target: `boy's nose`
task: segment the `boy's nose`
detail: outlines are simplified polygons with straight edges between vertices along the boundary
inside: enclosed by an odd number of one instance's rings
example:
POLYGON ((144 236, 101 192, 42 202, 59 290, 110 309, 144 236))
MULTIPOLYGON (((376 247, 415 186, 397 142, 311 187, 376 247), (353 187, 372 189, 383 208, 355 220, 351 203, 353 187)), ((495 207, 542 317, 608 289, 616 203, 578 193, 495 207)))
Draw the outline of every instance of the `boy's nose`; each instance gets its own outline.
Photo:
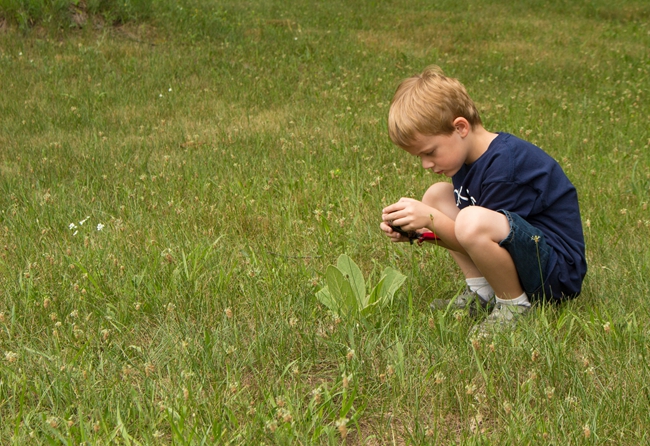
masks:
POLYGON ((429 160, 422 159, 422 167, 425 169, 430 169, 434 167, 435 165, 434 163, 429 160))

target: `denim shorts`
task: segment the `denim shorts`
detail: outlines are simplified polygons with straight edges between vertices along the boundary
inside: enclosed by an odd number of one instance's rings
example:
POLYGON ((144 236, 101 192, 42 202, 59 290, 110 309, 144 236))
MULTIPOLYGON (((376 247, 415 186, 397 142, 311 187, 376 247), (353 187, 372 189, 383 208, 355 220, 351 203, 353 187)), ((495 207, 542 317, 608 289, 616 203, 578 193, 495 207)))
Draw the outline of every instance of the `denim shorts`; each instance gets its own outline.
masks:
POLYGON ((522 287, 529 297, 542 298, 547 292, 544 281, 548 276, 548 264, 553 250, 546 242, 542 231, 530 224, 517 214, 502 209, 497 211, 505 215, 510 225, 510 233, 498 244, 507 250, 513 259, 522 287))

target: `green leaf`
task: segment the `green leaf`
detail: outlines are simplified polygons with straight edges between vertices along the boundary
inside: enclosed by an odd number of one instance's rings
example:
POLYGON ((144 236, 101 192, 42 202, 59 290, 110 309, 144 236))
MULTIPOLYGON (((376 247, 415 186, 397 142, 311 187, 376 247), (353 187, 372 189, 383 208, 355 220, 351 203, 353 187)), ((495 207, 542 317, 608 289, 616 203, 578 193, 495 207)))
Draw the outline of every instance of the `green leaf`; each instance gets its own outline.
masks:
POLYGON ((370 294, 366 294, 366 285, 362 272, 350 257, 344 254, 337 259, 337 266, 329 265, 325 275, 327 286, 317 292, 316 296, 319 301, 337 315, 352 318, 359 316, 365 317, 392 302, 393 295, 404 282, 406 277, 398 271, 389 267, 384 270, 379 281, 370 294))
POLYGON ((379 307, 380 309, 379 301, 374 301, 376 302, 370 303, 364 307, 361 311, 361 315, 365 317, 367 317, 376 312, 379 307))
POLYGON ((340 310, 339 306, 335 299, 333 299, 331 295, 327 286, 326 286, 315 294, 319 301, 328 308, 334 313, 338 315, 340 310))
POLYGON ((337 268, 331 265, 326 269, 326 279, 331 297, 335 300, 345 316, 352 316, 358 311, 358 307, 356 297, 350 283, 341 271, 337 268))
POLYGON ((370 293, 367 306, 375 305, 376 304, 380 301, 380 296, 382 295, 382 291, 384 288, 385 280, 385 276, 384 278, 383 276, 370 293))
POLYGON ((380 294, 378 300, 382 301, 381 305, 383 306, 387 303, 391 303, 395 292, 399 289, 406 279, 406 276, 391 267, 387 267, 382 274, 382 279, 380 283, 383 281, 383 285, 379 291, 380 294))
POLYGON ((337 261, 337 267, 349 281, 352 290, 358 303, 358 308, 362 308, 367 304, 367 300, 365 282, 362 272, 353 260, 345 254, 342 254, 337 261))

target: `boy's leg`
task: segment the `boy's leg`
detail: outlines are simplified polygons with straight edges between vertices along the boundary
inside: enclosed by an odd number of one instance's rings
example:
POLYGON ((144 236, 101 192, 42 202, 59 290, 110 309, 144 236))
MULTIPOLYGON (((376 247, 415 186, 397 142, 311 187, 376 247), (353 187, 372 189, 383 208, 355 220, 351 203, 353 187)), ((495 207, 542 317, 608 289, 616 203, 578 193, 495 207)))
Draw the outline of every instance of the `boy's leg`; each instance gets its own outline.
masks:
POLYGON ((477 206, 466 208, 459 212, 456 218, 455 233, 458 241, 466 251, 471 261, 492 286, 497 297, 504 300, 516 299, 525 292, 520 283, 517 271, 513 260, 509 252, 498 244, 507 237, 510 232, 510 225, 506 216, 501 213, 477 206))
MULTIPOLYGON (((459 210, 455 202, 453 185, 450 183, 440 182, 432 185, 425 193, 422 200, 423 203, 438 210, 453 220, 456 220, 459 210)), ((468 255, 454 251, 450 249, 450 254, 460 268, 465 278, 477 278, 482 276, 482 274, 468 255)))
POLYGON ((501 245, 510 235, 513 230, 508 217, 502 213, 476 206, 463 209, 456 218, 455 234, 458 241, 495 290, 496 298, 496 305, 491 314, 479 325, 472 328, 472 335, 484 336, 496 330, 500 330, 515 323, 518 318, 529 311, 531 306, 528 297, 521 284, 515 263, 509 251, 501 245))
POLYGON ((469 285, 473 278, 487 279, 488 283, 493 286, 497 296, 495 309, 488 317, 474 332, 483 335, 497 327, 502 327, 511 323, 522 314, 526 313, 530 307, 527 295, 523 290, 515 264, 509 252, 501 245, 510 235, 512 230, 509 219, 501 212, 497 212, 478 206, 467 207, 460 211, 456 206, 452 184, 447 183, 436 183, 427 190, 422 201, 426 204, 437 209, 454 220, 455 236, 465 253, 449 250, 452 256, 461 269, 469 285))
MULTIPOLYGON (((434 299, 430 306, 435 309, 444 309, 448 307, 450 303, 456 308, 469 308, 471 313, 477 309, 479 305, 484 308, 490 306, 494 296, 494 292, 488 282, 483 276, 472 260, 467 254, 448 249, 449 253, 460 268, 466 280, 467 288, 464 292, 452 299, 434 299), (478 296, 480 300, 476 300, 478 296)), ((445 182, 440 182, 432 185, 423 196, 422 202, 427 205, 435 208, 453 220, 457 217, 459 210, 456 205, 454 194, 453 185, 445 182)))

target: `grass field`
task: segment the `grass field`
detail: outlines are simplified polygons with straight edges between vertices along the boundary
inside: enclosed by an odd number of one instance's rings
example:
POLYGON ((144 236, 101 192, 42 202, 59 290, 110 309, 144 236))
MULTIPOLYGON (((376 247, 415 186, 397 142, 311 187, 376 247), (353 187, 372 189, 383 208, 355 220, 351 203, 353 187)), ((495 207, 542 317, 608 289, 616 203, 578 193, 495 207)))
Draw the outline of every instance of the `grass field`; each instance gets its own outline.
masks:
POLYGON ((136 20, 113 24, 102 19, 79 23, 6 19, 0 27, 0 444, 621 444, 650 444, 649 296, 650 176, 650 6, 644 1, 446 1, 197 1, 155 2, 136 20), (429 300, 462 289, 463 277, 443 250, 387 242, 378 229, 382 208, 404 196, 419 198, 435 177, 420 168, 419 161, 389 143, 385 122, 389 102, 399 81, 434 63, 467 85, 489 130, 509 132, 538 144, 559 161, 579 192, 590 269, 580 298, 561 306, 539 305, 514 332, 477 342, 467 338, 474 321, 461 314, 429 311, 429 300), (389 307, 363 320, 336 319, 316 298, 328 267, 344 252, 358 264, 371 285, 388 265, 408 276, 389 307))

